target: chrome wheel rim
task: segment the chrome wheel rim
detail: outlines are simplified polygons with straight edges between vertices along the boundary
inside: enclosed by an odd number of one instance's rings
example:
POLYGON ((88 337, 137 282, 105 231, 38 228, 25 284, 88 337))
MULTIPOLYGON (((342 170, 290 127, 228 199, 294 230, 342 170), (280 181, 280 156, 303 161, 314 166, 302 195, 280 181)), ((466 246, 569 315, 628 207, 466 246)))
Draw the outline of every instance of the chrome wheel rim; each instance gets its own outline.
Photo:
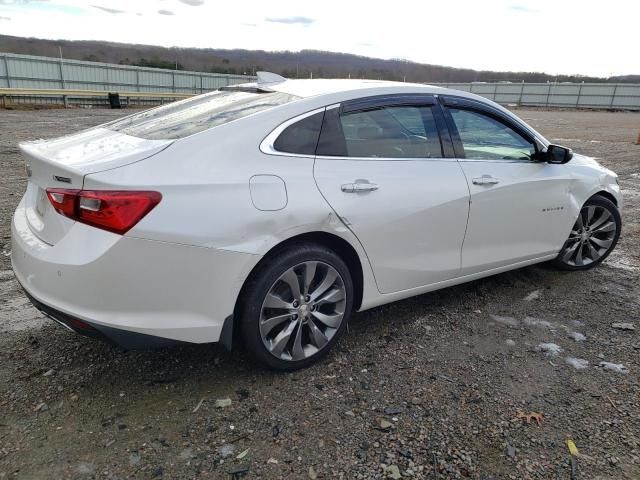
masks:
POLYGON ((572 229, 561 255, 561 260, 571 266, 586 266, 602 258, 610 249, 614 241, 617 230, 617 225, 612 214, 607 208, 597 205, 584 205, 572 229))
POLYGON ((334 267, 321 261, 308 261, 297 265, 287 270, 276 280, 267 293, 261 308, 259 325, 262 342, 270 353, 277 358, 288 361, 298 361, 311 357, 325 348, 341 326, 345 314, 346 292, 343 279, 334 267))

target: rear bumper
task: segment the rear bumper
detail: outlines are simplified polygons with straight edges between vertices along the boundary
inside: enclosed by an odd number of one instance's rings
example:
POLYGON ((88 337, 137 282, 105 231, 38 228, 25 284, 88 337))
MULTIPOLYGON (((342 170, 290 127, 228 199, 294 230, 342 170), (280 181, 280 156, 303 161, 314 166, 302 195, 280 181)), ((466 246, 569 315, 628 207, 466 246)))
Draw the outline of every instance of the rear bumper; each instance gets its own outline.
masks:
POLYGON ((206 343, 221 341, 226 320, 232 315, 238 293, 248 273, 259 260, 259 256, 216 249, 190 246, 122 236, 76 223, 54 247, 44 243, 33 234, 26 219, 22 202, 12 219, 12 264, 16 277, 36 306, 49 316, 79 333, 89 333, 78 329, 73 320, 82 322, 94 330, 90 336, 104 337, 127 348, 155 346, 175 342, 206 343))
POLYGON ((183 343, 181 342, 164 338, 132 332, 126 330, 116 329, 102 325, 93 324, 64 313, 44 304, 33 297, 23 288, 25 294, 37 309, 46 316, 67 329, 78 334, 107 342, 121 347, 127 350, 148 349, 158 348, 183 343))

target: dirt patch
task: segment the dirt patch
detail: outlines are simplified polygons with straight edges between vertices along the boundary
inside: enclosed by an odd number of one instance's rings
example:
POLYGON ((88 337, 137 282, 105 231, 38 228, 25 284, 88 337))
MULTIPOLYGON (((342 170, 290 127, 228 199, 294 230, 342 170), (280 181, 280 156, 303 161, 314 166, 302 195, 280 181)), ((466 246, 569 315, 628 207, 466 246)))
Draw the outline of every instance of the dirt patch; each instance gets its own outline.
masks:
POLYGON ((262 371, 247 361, 243 352, 227 353, 218 346, 190 346, 147 352, 128 352, 71 334, 44 318, 27 303, 10 270, 10 217, 26 185, 22 162, 15 147, 20 140, 61 135, 115 118, 127 111, 78 110, 0 111, 0 448, 0 478, 240 478, 365 478, 456 478, 497 479, 550 478, 603 479, 640 478, 640 146, 633 145, 640 129, 640 114, 627 113, 518 110, 518 114, 553 141, 595 157, 619 173, 625 199, 623 236, 615 252, 597 269, 580 273, 558 272, 544 265, 522 269, 389 305, 356 315, 347 336, 323 363, 304 371, 285 375, 262 371), (566 440, 572 438, 580 454, 571 460, 566 440), (636 330, 612 328, 612 323, 633 323, 636 330))

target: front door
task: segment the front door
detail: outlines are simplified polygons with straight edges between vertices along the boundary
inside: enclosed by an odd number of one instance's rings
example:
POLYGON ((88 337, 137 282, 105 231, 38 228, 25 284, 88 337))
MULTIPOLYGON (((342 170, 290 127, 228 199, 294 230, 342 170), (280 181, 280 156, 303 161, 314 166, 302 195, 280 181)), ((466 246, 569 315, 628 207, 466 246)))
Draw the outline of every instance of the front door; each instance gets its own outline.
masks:
POLYGON ((558 252, 566 239, 571 225, 569 202, 569 174, 565 165, 551 164, 535 160, 536 144, 534 138, 499 114, 462 105, 448 107, 446 111, 460 164, 467 179, 471 197, 468 227, 462 253, 462 274, 467 275, 540 257, 558 252))

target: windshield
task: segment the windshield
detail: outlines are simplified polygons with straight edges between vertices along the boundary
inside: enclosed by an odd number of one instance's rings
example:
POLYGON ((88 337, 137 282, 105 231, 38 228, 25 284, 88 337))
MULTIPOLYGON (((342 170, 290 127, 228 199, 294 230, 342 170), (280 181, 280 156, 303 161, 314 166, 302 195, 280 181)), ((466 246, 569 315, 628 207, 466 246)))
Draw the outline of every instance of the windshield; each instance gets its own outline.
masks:
POLYGON ((252 92, 246 91, 220 90, 128 116, 105 125, 108 129, 132 136, 153 140, 182 138, 225 123, 277 106, 293 101, 299 97, 279 92, 252 92))

